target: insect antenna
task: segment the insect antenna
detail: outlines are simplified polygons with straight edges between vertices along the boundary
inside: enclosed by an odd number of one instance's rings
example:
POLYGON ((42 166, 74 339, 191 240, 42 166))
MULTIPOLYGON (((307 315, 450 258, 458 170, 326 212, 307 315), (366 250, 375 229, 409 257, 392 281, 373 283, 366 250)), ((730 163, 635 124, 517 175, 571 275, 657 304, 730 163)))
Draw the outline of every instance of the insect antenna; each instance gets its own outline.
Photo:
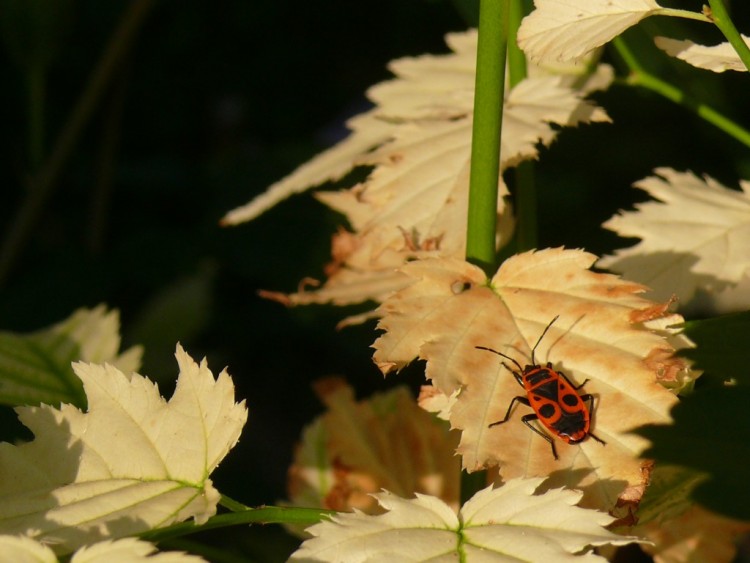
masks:
POLYGON ((531 354, 531 364, 536 366, 535 355, 535 351, 538 346, 553 323, 557 321, 560 315, 556 315, 550 322, 546 327, 540 336, 532 349, 531 354))
POLYGON ((482 346, 475 346, 476 349, 479 349, 489 351, 509 360, 518 368, 519 372, 523 372, 523 368, 521 366, 516 360, 505 354, 491 348, 482 346))

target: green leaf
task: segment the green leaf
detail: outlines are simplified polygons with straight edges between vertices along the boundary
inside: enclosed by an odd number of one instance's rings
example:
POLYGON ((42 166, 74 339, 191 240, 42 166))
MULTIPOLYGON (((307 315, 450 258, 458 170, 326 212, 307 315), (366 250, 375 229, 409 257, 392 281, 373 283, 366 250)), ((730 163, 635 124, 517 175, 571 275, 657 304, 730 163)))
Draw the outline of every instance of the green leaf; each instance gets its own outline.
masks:
POLYGON ((694 348, 681 350, 680 355, 694 362, 695 367, 715 376, 725 379, 734 378, 739 385, 750 385, 750 371, 747 366, 750 362, 750 311, 696 321, 686 322, 684 332, 698 347, 694 348))
POLYGON ((79 360, 101 363, 107 362, 127 372, 135 371, 139 367, 141 350, 135 347, 118 356, 120 344, 119 327, 119 313, 113 310, 108 312, 103 304, 93 309, 78 309, 68 319, 41 331, 25 335, 9 332, 0 332, 0 403, 14 406, 69 403, 83 408, 86 404, 86 399, 80 379, 76 377, 70 363, 79 360))
POLYGON ((750 402, 750 387, 720 387, 704 389, 685 398, 671 410, 674 425, 646 425, 635 429, 636 433, 650 440, 653 444, 643 453, 643 457, 655 459, 659 463, 677 465, 700 472, 705 477, 691 493, 693 500, 714 511, 740 520, 750 520, 750 488, 747 481, 750 456, 750 418, 747 413, 750 402))

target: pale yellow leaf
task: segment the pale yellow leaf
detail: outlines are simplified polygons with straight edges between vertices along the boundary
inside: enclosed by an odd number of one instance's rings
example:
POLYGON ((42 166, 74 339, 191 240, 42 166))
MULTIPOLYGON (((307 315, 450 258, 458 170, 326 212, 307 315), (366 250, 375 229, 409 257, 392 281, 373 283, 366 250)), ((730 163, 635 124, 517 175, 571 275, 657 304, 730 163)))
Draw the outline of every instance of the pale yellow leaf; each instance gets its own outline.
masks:
POLYGON ((0 563, 57 563, 58 559, 52 550, 48 547, 30 538, 23 536, 0 535, 0 563))
POLYGON ((252 220, 280 202, 295 194, 303 192, 328 181, 334 181, 339 179, 352 169, 357 157, 388 140, 391 126, 375 117, 371 111, 354 117, 347 122, 347 127, 353 132, 345 140, 321 153, 295 170, 286 177, 270 186, 266 191, 249 202, 228 212, 221 220, 222 225, 235 225, 252 220))
POLYGON ((579 492, 567 490, 552 490, 540 495, 533 494, 543 479, 510 480, 498 489, 488 488, 478 492, 457 513, 437 498, 423 495, 407 500, 387 492, 374 495, 386 513, 374 516, 361 513, 337 515, 308 529, 313 536, 289 560, 311 562, 420 561, 449 562, 459 560, 472 561, 553 561, 557 562, 580 561, 594 562, 605 560, 590 551, 591 547, 609 544, 622 545, 640 540, 634 537, 622 537, 603 528, 614 520, 604 513, 575 506, 582 498, 579 492))
POLYGON ((650 286, 658 300, 676 295, 683 302, 689 301, 699 289, 708 292, 739 283, 748 273, 750 266, 750 182, 740 181, 742 191, 730 190, 709 177, 700 178, 691 173, 685 173, 666 168, 660 168, 655 171, 657 175, 637 182, 634 187, 644 190, 657 200, 636 205, 636 211, 621 212, 602 225, 624 237, 636 237, 643 240, 634 246, 616 251, 613 255, 605 257, 597 264, 650 286))
MULTIPOLYGON (((730 43, 726 42, 713 46, 706 46, 695 43, 689 40, 679 40, 663 37, 655 37, 655 44, 669 55, 684 61, 693 66, 719 73, 729 70, 744 72, 748 70, 730 43)), ((742 35, 744 42, 750 46, 750 37, 742 35)))
POLYGON ((76 552, 71 559, 69 563, 194 563, 207 562, 201 557, 180 552, 171 551, 157 553, 157 548, 153 544, 134 538, 125 538, 118 540, 110 540, 83 547, 76 552))
MULTIPOLYGON (((207 561, 201 557, 178 552, 166 552, 158 553, 154 545, 144 541, 133 538, 127 538, 114 541, 106 541, 82 547, 69 559, 70 563, 198 563, 207 561)), ((58 563, 59 559, 49 547, 28 537, 22 536, 0 536, 0 563, 58 563)))
POLYGON ((656 13, 662 8, 653 0, 535 0, 535 10, 523 20, 518 32, 518 45, 532 61, 554 60, 559 61, 569 61, 583 57, 596 48, 606 43, 644 18, 656 13))
POLYGON ((0 532, 12 534, 24 534, 51 543, 56 552, 67 553, 79 546, 103 539, 135 534, 191 518, 201 524, 215 513, 219 495, 209 479, 210 474, 237 441, 247 416, 244 403, 235 404, 233 383, 225 371, 215 379, 205 361, 198 365, 178 346, 176 355, 180 370, 174 394, 168 402, 161 398, 155 384, 138 374, 124 374, 112 366, 77 363, 73 367, 83 383, 88 402, 87 413, 68 404, 56 409, 46 406, 17 408, 19 418, 35 435, 34 441, 18 446, 0 443, 0 497, 0 532))
POLYGON ((316 391, 329 409, 306 429, 290 470, 289 489, 291 503, 298 506, 311 506, 343 511, 357 509, 369 512, 377 511, 377 504, 371 494, 386 489, 403 496, 416 492, 433 495, 457 510, 459 498, 460 463, 455 454, 458 435, 450 433, 446 424, 419 408, 406 387, 400 387, 359 402, 354 400, 352 389, 341 380, 330 378, 316 383, 316 391))
POLYGON ((127 373, 135 371, 139 368, 142 354, 142 347, 138 346, 132 347, 125 352, 119 353, 121 343, 119 311, 115 310, 108 311, 105 305, 101 304, 92 309, 78 309, 67 319, 51 327, 50 332, 55 335, 68 337, 79 345, 81 354, 79 359, 84 362, 97 363, 108 363, 127 373))
MULTIPOLYGON (((392 124, 390 140, 375 150, 362 154, 355 163, 375 167, 368 178, 350 190, 318 193, 319 200, 344 215, 354 232, 348 234, 348 251, 344 257, 337 256, 334 240, 334 258, 336 266, 320 288, 280 297, 290 304, 333 302, 337 304, 355 303, 370 299, 378 301, 404 283, 402 276, 394 274, 394 270, 410 260, 430 256, 463 256, 465 251, 476 49, 476 32, 448 36, 448 41, 455 50, 455 54, 404 59, 392 62, 391 68, 399 77, 370 89, 369 95, 378 105, 374 114, 392 124)), ((559 132, 559 126, 575 126, 581 123, 609 121, 608 115, 601 109, 584 99, 585 92, 607 84, 603 78, 583 92, 566 85, 567 77, 542 75, 523 80, 506 96, 501 152, 501 167, 506 168, 523 160, 537 157, 540 145, 549 145, 559 132)), ((502 197, 498 202, 498 247, 510 239, 514 227, 512 214, 502 197)), ((498 187, 501 196, 508 195, 502 181, 498 187)))
MULTIPOLYGON (((323 178, 336 178, 357 164, 374 167, 367 180, 347 191, 317 194, 320 200, 344 215, 354 232, 350 234, 351 247, 344 258, 334 255, 334 264, 325 285, 286 296, 271 292, 264 294, 289 304, 322 303, 350 304, 370 299, 378 301, 403 284, 403 276, 394 275, 394 269, 408 261, 429 254, 440 256, 464 256, 477 40, 476 29, 446 36, 453 54, 400 59, 388 65, 397 77, 373 87, 367 95, 377 106, 357 121, 354 135, 313 161, 256 200, 224 220, 233 223, 251 218, 281 198, 314 186, 323 178), (306 172, 311 165, 316 173, 311 181, 306 172), (365 135, 365 127, 375 128, 370 138, 365 135)), ((550 145, 561 127, 610 120, 602 109, 583 99, 588 90, 573 89, 566 77, 545 75, 528 78, 507 94, 500 161, 503 169, 538 155, 539 145, 550 145)), ((502 197, 498 202, 498 246, 510 239, 514 221, 502 197)), ((498 187, 501 196, 508 193, 501 181, 498 187)))
POLYGON ((452 426, 463 431, 459 449, 464 467, 471 471, 498 464, 502 478, 553 474, 552 485, 572 485, 587 490, 586 505, 611 509, 624 489, 643 485, 648 477, 638 456, 648 442, 628 431, 641 424, 669 421, 668 412, 677 399, 657 382, 657 373, 685 368, 683 361, 670 357, 672 347, 662 334, 643 328, 643 322, 666 315, 666 306, 641 298, 644 286, 587 270, 597 257, 577 250, 548 249, 514 256, 506 260, 490 281, 478 267, 456 259, 417 260, 401 269, 415 281, 386 300, 380 307, 382 336, 376 341, 374 359, 384 373, 398 370, 418 357, 427 361, 426 375, 445 397, 457 394, 449 415, 452 426), (503 418, 512 397, 526 394, 502 363, 503 359, 476 346, 491 347, 516 359, 522 367, 530 362, 530 350, 548 324, 559 315, 535 353, 537 364, 550 362, 576 385, 588 380, 581 393, 592 393, 595 398, 592 433, 607 442, 605 446, 590 439, 576 446, 556 440, 560 461, 554 460, 548 443, 521 423, 520 417, 531 410, 520 404, 508 423, 490 428, 489 424, 503 418))

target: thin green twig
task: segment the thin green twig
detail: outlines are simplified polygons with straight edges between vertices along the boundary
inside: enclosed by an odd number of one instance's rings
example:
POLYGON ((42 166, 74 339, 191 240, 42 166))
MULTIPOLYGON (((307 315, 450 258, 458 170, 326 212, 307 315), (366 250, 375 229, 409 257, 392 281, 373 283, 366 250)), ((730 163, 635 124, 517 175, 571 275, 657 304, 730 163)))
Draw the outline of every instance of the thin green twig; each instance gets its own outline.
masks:
POLYGON ((657 93, 673 102, 690 110, 703 119, 715 126, 746 146, 750 148, 750 132, 735 122, 707 104, 687 94, 677 87, 648 72, 640 62, 635 53, 622 37, 617 37, 612 44, 629 68, 630 74, 626 81, 628 85, 642 87, 657 93))
POLYGON ((500 140, 502 124, 502 105, 505 82, 505 62, 507 47, 508 23, 510 0, 481 0, 480 13, 471 162, 466 258, 489 271, 494 270, 499 167, 500 140))
POLYGON ((709 0, 710 9, 711 11, 709 15, 711 19, 724 35, 735 50, 739 56, 746 68, 750 71, 750 49, 734 25, 722 0, 709 0))
POLYGON ((239 525, 252 524, 269 524, 276 523, 299 524, 313 524, 318 522, 326 516, 336 512, 322 509, 266 506, 258 508, 222 514, 211 517, 207 522, 199 526, 192 521, 183 522, 159 529, 151 530, 140 535, 142 539, 153 542, 158 542, 206 530, 239 525))
POLYGON ((678 17, 685 19, 690 19, 705 22, 711 22, 711 19, 703 13, 686 10, 669 8, 660 8, 652 13, 656 15, 678 17))

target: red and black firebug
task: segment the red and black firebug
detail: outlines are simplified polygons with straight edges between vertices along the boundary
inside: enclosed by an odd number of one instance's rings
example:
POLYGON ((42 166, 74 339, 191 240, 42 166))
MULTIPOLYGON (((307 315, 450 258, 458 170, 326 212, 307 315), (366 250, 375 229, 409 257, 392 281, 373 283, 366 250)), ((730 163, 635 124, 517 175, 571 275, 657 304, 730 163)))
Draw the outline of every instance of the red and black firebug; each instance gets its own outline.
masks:
POLYGON ((507 422, 515 403, 519 402, 532 408, 535 413, 524 415, 521 420, 524 424, 543 438, 550 444, 554 458, 559 460, 553 438, 531 423, 535 420, 539 420, 547 430, 569 444, 578 444, 589 436, 602 444, 606 443, 590 432, 594 398, 591 394, 578 395, 578 391, 587 383, 588 379, 576 386, 567 377, 563 372, 554 370, 550 361, 544 367, 535 362, 535 351, 551 326, 560 316, 556 316, 545 328, 531 351, 531 363, 522 368, 516 360, 501 352, 480 345, 475 348, 492 352, 512 362, 518 369, 514 370, 503 361, 502 366, 512 373, 516 380, 526 390, 526 396, 517 396, 512 399, 503 419, 490 424, 489 428, 507 422))

